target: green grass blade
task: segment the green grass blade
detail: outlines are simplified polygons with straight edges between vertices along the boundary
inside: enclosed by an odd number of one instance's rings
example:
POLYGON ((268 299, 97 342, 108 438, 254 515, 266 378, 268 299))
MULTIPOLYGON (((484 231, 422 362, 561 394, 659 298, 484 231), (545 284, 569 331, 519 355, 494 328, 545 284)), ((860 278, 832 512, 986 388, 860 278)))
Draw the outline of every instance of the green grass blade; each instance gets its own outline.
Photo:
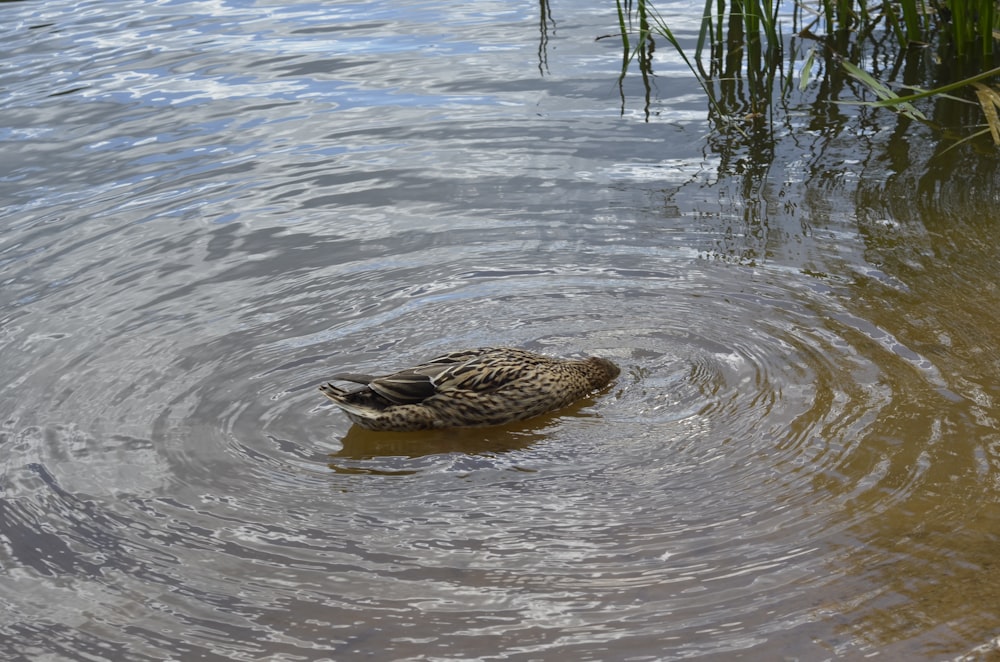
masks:
POLYGON ((867 87, 879 98, 880 102, 860 102, 861 105, 884 106, 891 106, 904 115, 916 120, 927 121, 926 117, 910 103, 897 95, 892 90, 865 71, 845 60, 840 63, 847 73, 867 87))
POLYGON ((621 38, 622 39, 623 55, 622 70, 618 81, 623 80, 627 73, 628 66, 631 60, 631 49, 629 41, 625 12, 620 0, 616 0, 621 38))

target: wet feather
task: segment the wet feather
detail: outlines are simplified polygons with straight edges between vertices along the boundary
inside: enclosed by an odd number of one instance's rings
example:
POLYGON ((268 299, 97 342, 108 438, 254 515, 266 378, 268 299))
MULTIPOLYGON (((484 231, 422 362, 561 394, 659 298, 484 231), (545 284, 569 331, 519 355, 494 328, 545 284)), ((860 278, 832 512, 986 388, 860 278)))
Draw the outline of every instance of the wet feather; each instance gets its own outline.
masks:
POLYGON ((328 383, 319 388, 356 424, 367 429, 404 431, 437 428, 496 425, 525 419, 561 408, 608 384, 618 376, 619 368, 604 358, 564 359, 546 356, 520 349, 486 347, 445 354, 413 367, 380 377, 355 373, 338 373, 331 380, 363 384, 361 388, 347 390, 328 383))

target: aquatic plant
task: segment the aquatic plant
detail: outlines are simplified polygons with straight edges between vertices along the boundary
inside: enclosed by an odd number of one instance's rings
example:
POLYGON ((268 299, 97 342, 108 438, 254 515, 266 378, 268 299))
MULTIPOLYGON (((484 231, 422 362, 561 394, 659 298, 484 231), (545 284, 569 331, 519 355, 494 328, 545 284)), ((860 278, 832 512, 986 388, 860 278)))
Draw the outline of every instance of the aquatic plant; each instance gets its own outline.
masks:
POLYGON ((913 102, 930 97, 947 98, 979 105, 987 126, 968 137, 989 133, 1000 146, 1000 88, 989 83, 1000 74, 995 58, 1000 22, 995 0, 888 0, 874 5, 857 0, 797 0, 788 8, 778 0, 706 0, 694 48, 686 47, 651 0, 615 0, 623 52, 621 83, 634 60, 646 85, 653 75, 653 53, 656 38, 664 38, 693 72, 709 100, 711 115, 719 127, 744 132, 747 127, 769 122, 776 104, 785 104, 793 91, 801 92, 813 85, 819 100, 893 108, 908 119, 935 124, 913 102), (853 100, 837 96, 848 87, 854 88, 853 100))

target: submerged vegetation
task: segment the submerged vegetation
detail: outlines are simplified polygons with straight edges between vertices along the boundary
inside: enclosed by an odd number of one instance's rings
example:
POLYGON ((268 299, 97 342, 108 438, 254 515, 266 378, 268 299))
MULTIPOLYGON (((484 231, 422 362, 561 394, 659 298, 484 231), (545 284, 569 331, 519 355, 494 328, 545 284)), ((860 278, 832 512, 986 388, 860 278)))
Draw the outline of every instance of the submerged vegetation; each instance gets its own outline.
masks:
POLYGON ((716 128, 741 132, 771 122, 775 108, 787 108, 792 93, 809 93, 817 101, 891 107, 907 118, 946 130, 962 130, 966 139, 990 133, 995 144, 1000 145, 1000 88, 991 82, 999 76, 996 42, 1000 36, 1000 19, 995 0, 884 0, 875 4, 859 0, 797 0, 789 7, 776 0, 706 0, 697 38, 685 44, 676 36, 680 31, 655 8, 652 0, 616 0, 623 54, 620 83, 624 81, 632 62, 636 62, 647 92, 647 107, 656 41, 664 38, 696 76, 707 96, 716 128), (947 120, 927 116, 915 102, 929 98, 942 99, 968 104, 979 112, 951 114, 947 120))

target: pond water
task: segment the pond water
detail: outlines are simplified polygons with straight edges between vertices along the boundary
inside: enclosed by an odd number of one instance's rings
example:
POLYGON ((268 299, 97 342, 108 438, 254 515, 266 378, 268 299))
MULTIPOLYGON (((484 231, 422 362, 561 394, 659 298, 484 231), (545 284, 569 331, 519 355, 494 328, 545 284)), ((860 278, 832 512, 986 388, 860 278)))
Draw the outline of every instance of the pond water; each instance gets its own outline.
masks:
POLYGON ((55 1, 1 3, 0 136, 0 658, 15 660, 669 659, 742 655, 743 659, 985 659, 1000 646, 1000 344, 997 223, 1000 185, 995 156, 967 145, 947 152, 941 135, 881 112, 802 107, 762 154, 710 129, 705 98, 681 64, 661 47, 649 108, 638 76, 618 91, 619 50, 613 2, 475 2, 55 1), (389 371, 452 349, 509 344, 559 355, 600 354, 624 368, 616 386, 567 410, 508 427, 415 434, 374 434, 354 428, 315 388, 335 371, 389 371))

